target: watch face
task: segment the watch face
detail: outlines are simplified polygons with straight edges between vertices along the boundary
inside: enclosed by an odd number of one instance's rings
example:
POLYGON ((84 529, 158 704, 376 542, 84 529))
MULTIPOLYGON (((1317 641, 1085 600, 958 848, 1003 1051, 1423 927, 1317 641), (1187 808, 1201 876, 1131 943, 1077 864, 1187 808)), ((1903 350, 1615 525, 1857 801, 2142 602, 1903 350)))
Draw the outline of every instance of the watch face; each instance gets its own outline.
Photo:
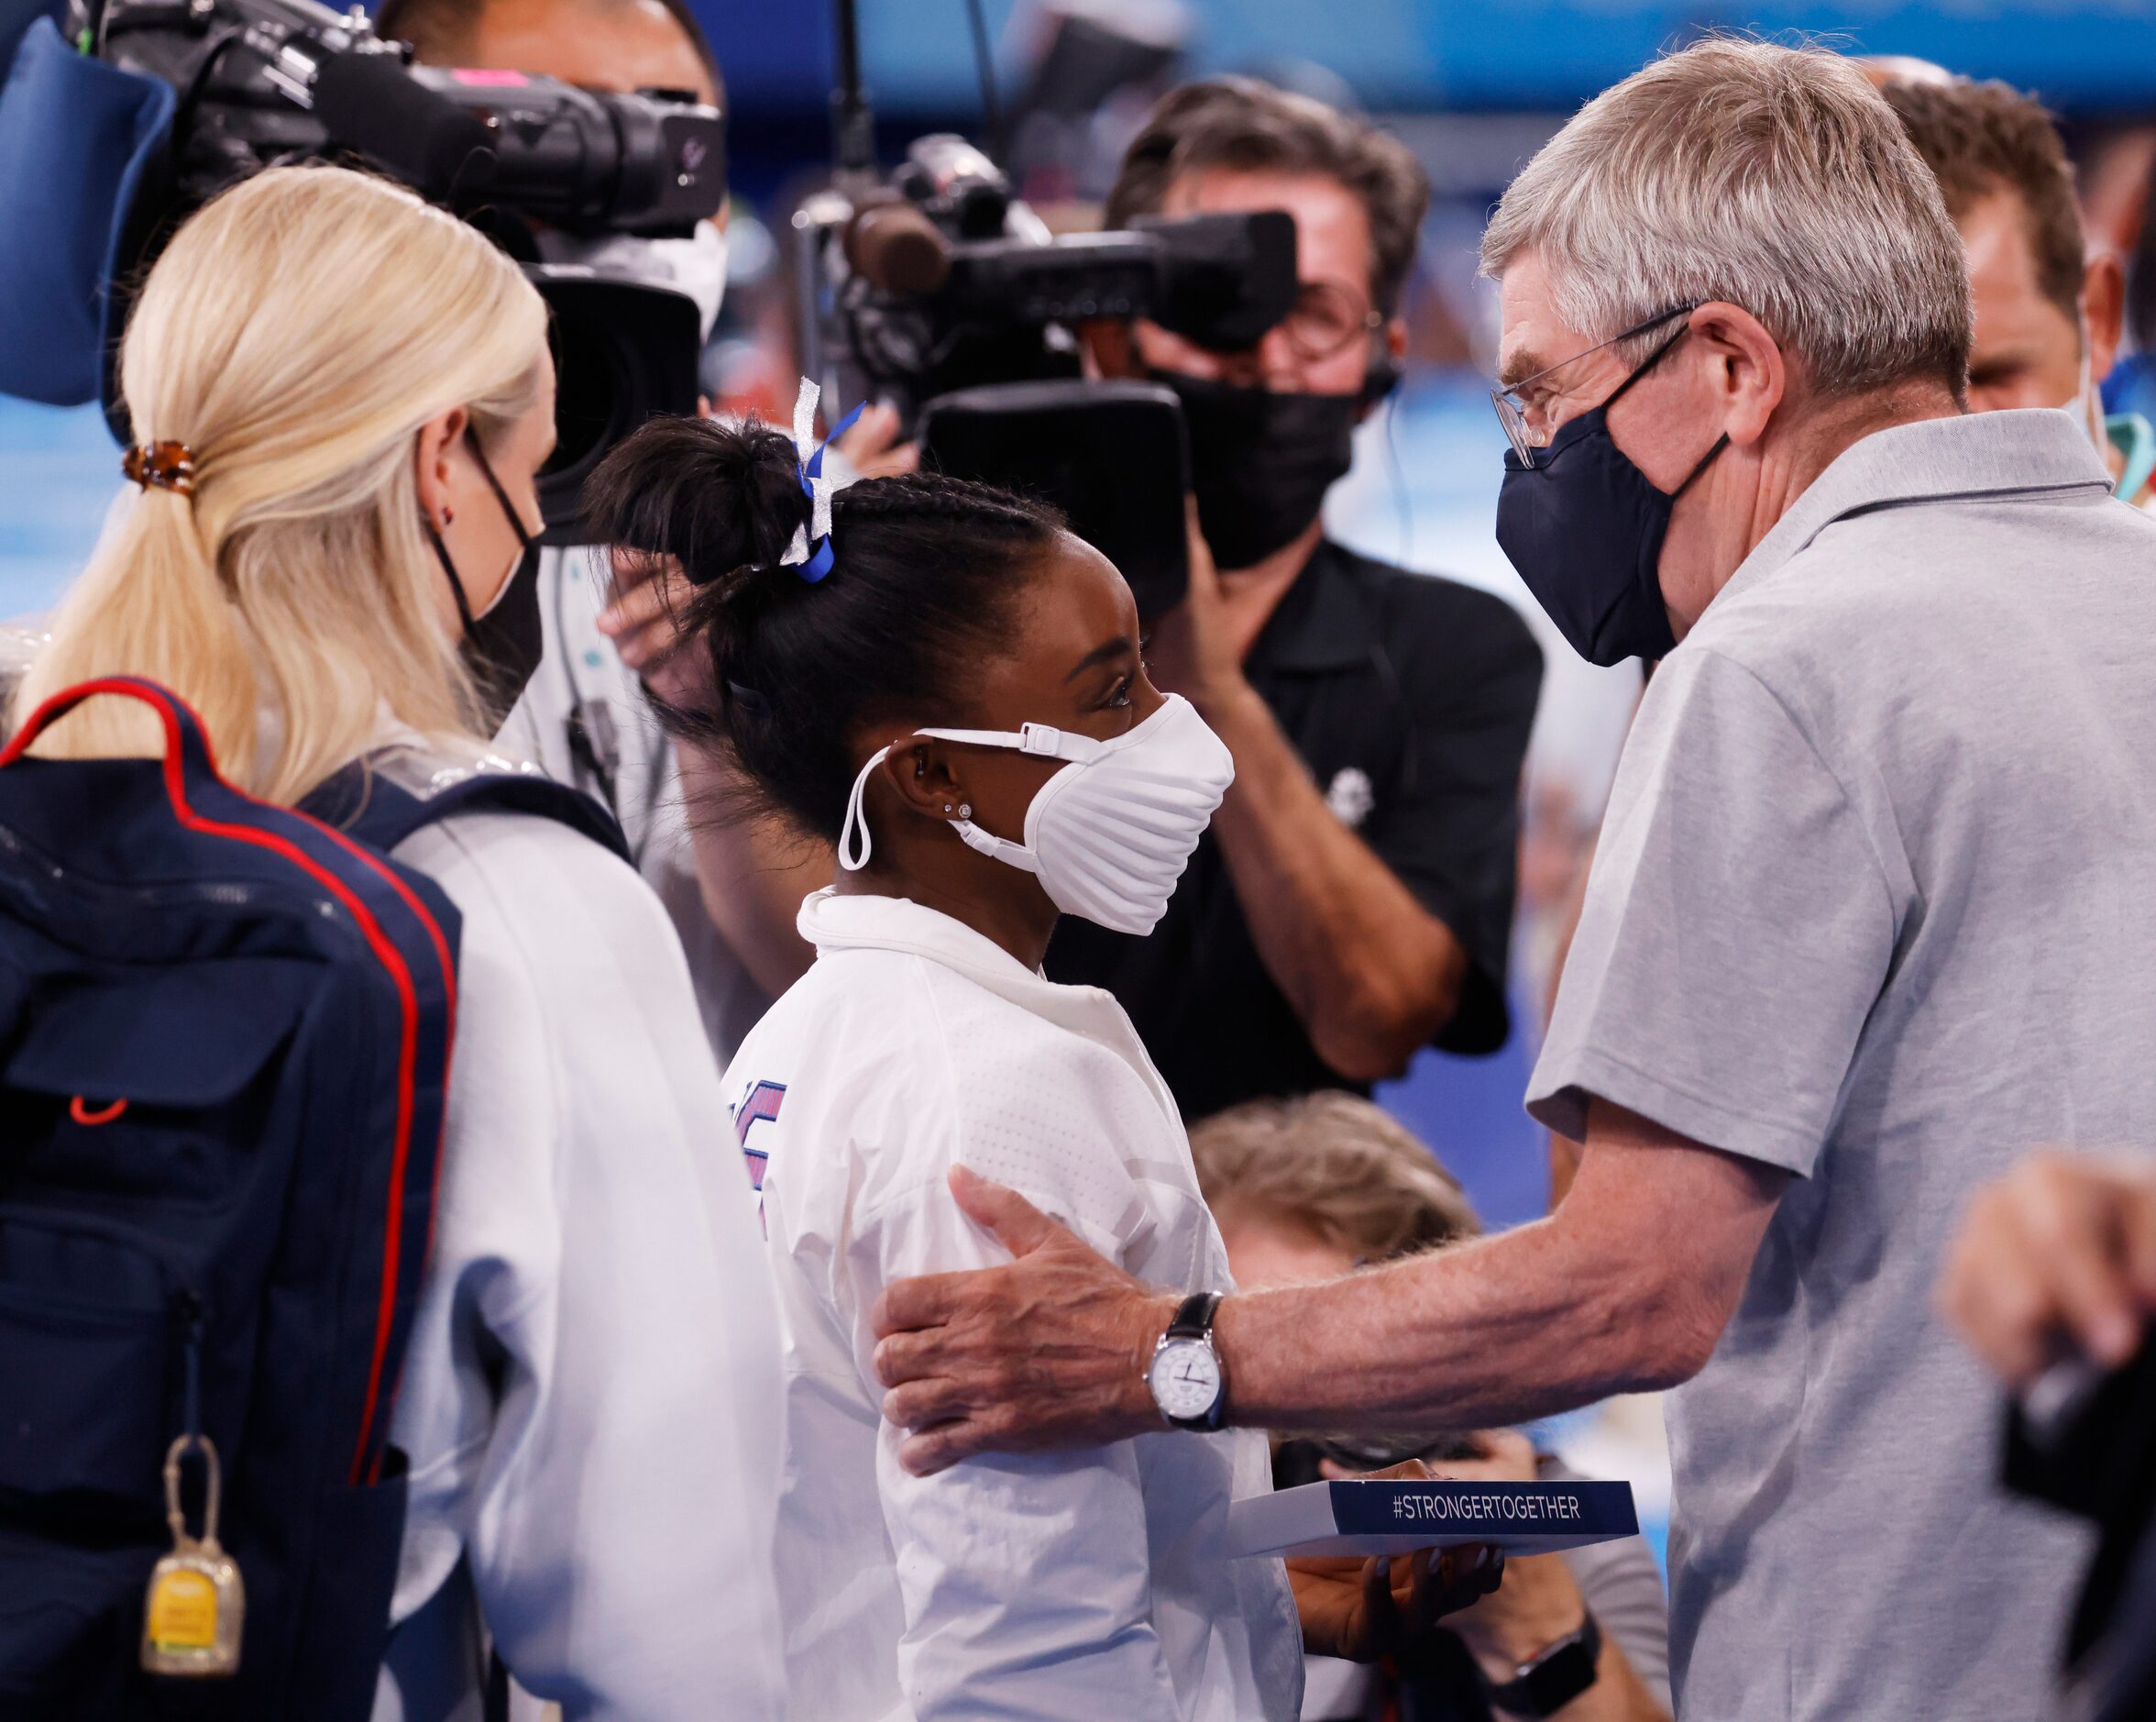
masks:
POLYGON ((1157 1352, 1149 1370, 1149 1381, 1154 1396, 1163 1414, 1172 1418, 1196 1419, 1208 1416, 1218 1397, 1221 1385, 1220 1364, 1211 1347, 1197 1339, 1169 1341, 1157 1352))

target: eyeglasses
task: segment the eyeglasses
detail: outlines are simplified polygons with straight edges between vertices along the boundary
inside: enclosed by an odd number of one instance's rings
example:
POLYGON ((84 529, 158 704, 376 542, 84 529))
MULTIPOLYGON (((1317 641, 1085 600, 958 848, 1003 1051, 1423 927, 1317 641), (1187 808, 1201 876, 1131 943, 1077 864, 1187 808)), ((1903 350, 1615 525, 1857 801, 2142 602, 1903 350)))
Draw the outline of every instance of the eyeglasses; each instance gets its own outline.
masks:
POLYGON ((1330 281, 1304 283, 1293 306, 1279 326, 1292 352, 1304 362, 1317 363, 1339 352, 1358 336, 1383 327, 1385 315, 1348 287, 1330 281))
MULTIPOLYGON (((1698 302, 1670 308, 1591 347, 1547 367, 1506 388, 1490 392, 1492 403, 1512 447, 1524 467, 1535 468, 1539 452, 1547 447, 1554 427, 1538 427, 1529 421, 1534 407, 1524 392, 1562 369, 1593 354, 1648 332, 1698 309, 1698 302)), ((1685 331, 1680 329, 1644 360, 1611 395, 1611 399, 1648 370, 1673 347, 1685 331)))

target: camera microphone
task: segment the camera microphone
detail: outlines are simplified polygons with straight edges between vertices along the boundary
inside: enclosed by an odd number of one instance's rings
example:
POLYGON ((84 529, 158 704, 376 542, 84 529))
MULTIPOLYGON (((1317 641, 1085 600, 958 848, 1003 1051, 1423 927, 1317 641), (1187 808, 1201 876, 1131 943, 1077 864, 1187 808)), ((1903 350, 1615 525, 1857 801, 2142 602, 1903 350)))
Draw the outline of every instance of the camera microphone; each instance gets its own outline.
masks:
POLYGON ((856 274, 881 292, 927 296, 941 290, 949 276, 952 260, 950 244, 932 218, 911 201, 895 196, 863 206, 845 228, 842 242, 847 262, 856 274))

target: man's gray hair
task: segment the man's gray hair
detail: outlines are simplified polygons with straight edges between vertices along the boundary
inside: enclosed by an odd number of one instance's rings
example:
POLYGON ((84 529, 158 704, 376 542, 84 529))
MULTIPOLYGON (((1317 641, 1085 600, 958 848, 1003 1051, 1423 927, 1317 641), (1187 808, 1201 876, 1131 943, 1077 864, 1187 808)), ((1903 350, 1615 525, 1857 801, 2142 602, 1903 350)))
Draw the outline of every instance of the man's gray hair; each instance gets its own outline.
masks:
POLYGON ((1557 313, 1591 341, 1679 305, 1718 300, 1749 310, 1803 365, 1814 387, 1826 395, 1865 392, 1914 379, 1939 379, 1963 392, 1974 320, 1964 249, 1934 179, 1887 105, 1852 62, 1824 50, 1714 38, 1653 63, 1595 98, 1536 154, 1506 192, 1482 239, 1481 270, 1494 278, 1522 251, 1534 250, 1548 275, 1557 313))

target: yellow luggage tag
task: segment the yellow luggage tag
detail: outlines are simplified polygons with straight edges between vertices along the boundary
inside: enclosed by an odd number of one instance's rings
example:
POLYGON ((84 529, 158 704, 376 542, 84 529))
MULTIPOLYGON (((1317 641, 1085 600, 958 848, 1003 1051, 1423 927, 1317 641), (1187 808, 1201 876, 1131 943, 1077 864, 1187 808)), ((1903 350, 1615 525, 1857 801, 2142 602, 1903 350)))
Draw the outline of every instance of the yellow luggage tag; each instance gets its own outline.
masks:
POLYGON ((158 1561, 148 1585, 141 1651, 142 1667, 155 1674, 187 1677, 228 1677, 238 1671, 245 1604, 244 1589, 237 1563, 223 1551, 217 1537, 220 1497, 220 1468, 215 1448, 207 1437, 197 1433, 181 1435, 169 1449, 163 1474, 173 1551, 158 1561), (181 1499, 181 1462, 190 1449, 199 1449, 206 1464, 206 1488, 203 1538, 189 1536, 181 1499))

